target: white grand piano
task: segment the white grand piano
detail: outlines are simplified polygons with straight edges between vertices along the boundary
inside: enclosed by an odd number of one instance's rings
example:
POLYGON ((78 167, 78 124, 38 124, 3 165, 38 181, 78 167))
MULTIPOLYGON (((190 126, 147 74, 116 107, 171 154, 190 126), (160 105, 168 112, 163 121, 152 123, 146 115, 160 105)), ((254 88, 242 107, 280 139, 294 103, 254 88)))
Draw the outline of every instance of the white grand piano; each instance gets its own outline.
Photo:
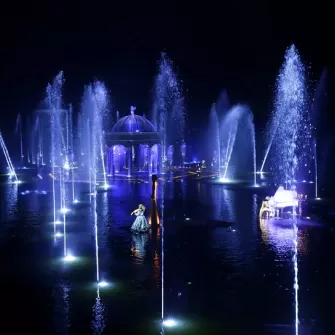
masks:
POLYGON ((292 207, 292 212, 287 213, 296 213, 296 210, 298 207, 299 215, 301 215, 301 201, 303 201, 303 197, 299 197, 295 189, 291 190, 285 190, 283 186, 280 186, 277 190, 274 196, 270 197, 267 197, 265 201, 263 201, 262 206, 260 210, 260 217, 263 217, 263 213, 268 218, 276 218, 283 217, 284 209, 288 207, 292 207))
POLYGON ((275 210, 279 209, 283 209, 287 207, 298 207, 299 203, 298 199, 298 195, 296 191, 294 190, 285 190, 283 186, 280 186, 277 190, 274 196, 269 199, 269 205, 275 209, 275 210))

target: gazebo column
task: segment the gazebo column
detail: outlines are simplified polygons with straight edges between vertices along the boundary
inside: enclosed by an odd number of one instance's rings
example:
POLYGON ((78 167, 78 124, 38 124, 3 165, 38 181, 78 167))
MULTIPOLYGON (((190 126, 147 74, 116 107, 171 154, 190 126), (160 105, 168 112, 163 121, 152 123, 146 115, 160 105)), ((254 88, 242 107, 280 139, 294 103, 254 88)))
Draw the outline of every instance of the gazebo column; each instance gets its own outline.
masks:
POLYGON ((110 175, 110 149, 106 144, 105 149, 105 167, 107 175, 110 175))
POLYGON ((114 153, 114 146, 112 146, 109 150, 110 169, 110 175, 111 173, 114 177, 115 175, 115 170, 114 153))
POLYGON ((131 177, 132 169, 132 146, 131 146, 127 149, 128 161, 128 175, 129 179, 131 177))

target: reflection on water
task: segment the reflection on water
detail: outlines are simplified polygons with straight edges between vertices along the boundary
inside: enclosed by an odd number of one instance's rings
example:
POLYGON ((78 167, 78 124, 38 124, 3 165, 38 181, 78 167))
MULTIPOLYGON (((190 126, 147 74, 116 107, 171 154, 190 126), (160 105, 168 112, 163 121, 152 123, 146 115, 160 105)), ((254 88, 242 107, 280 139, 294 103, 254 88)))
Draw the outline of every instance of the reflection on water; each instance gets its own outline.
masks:
POLYGON ((95 335, 99 335, 104 334, 104 331, 106 327, 106 315, 105 306, 103 302, 100 297, 99 287, 97 290, 97 295, 94 306, 93 307, 93 319, 91 325, 92 333, 95 335))
POLYGON ((12 184, 7 184, 0 186, 2 187, 1 202, 1 221, 13 220, 17 219, 18 209, 18 184, 10 183, 12 184))
MULTIPOLYGON (((287 256, 292 253, 292 249, 294 245, 294 230, 293 223, 285 220, 272 220, 260 219, 260 228, 262 233, 262 237, 263 241, 271 246, 276 252, 279 257, 283 256, 287 256)), ((307 255, 308 251, 308 243, 309 231, 305 229, 306 230, 298 229, 298 253, 307 255)))
POLYGON ((64 334, 69 334, 70 324, 71 326, 70 315, 71 311, 70 302, 70 289, 68 283, 63 279, 61 279, 54 288, 53 293, 53 297, 55 304, 54 320, 54 324, 56 329, 55 333, 64 334))
MULTIPOLYGON (((95 251, 94 207, 86 193, 88 184, 76 185, 81 204, 75 206, 67 216, 67 246, 80 261, 62 266, 57 261, 62 255, 62 237, 57 244, 52 244, 52 194, 37 195, 33 192, 21 194, 24 190, 14 184, 4 186, 0 189, 2 212, 0 255, 8 273, 4 276, 7 287, 15 288, 24 276, 28 305, 37 299, 42 303, 27 314, 33 313, 49 321, 55 318, 55 334, 64 334, 76 332, 99 334, 118 332, 120 328, 142 334, 158 334, 156 322, 163 315, 188 320, 191 328, 185 328, 181 334, 222 334, 221 329, 226 329, 228 334, 233 332, 247 334, 247 330, 261 335, 263 324, 284 324, 291 332, 294 321, 292 310, 292 251, 293 231, 291 226, 283 221, 258 220, 258 213, 261 199, 249 190, 228 190, 221 186, 189 181, 173 180, 166 175, 167 179, 158 181, 157 204, 163 226, 146 234, 132 235, 130 229, 133 219, 129 213, 142 202, 148 208, 146 215, 150 213, 151 183, 111 181, 111 190, 97 194, 97 218, 98 256, 95 251), (96 261, 100 272, 100 279, 110 282, 112 287, 95 290, 96 261), (55 306, 49 315, 45 309, 46 305, 55 306), (56 279, 65 271, 61 280, 56 279)), ((298 235, 300 298, 300 312, 302 324, 310 327, 314 324, 322 325, 322 302, 334 289, 326 274, 332 264, 333 235, 326 228, 301 225, 298 235)), ((20 308, 17 301, 14 308, 20 308)))
POLYGON ((146 254, 146 250, 148 242, 149 236, 148 238, 148 234, 132 234, 132 239, 133 243, 131 249, 131 251, 135 259, 135 263, 139 264, 143 263, 146 254))

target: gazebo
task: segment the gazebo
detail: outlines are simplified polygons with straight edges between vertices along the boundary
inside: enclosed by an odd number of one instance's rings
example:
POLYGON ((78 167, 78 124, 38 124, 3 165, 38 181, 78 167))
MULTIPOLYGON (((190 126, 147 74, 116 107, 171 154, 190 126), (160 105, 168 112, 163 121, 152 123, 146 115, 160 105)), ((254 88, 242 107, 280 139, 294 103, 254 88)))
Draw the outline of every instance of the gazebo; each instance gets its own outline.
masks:
POLYGON ((160 145, 161 141, 160 136, 151 122, 143 116, 137 115, 135 113, 136 107, 131 106, 130 110, 130 114, 119 119, 114 125, 111 132, 105 132, 105 142, 107 146, 107 173, 109 174, 120 173, 122 169, 128 170, 128 176, 130 176, 133 171, 152 172, 156 172, 160 163, 160 145))

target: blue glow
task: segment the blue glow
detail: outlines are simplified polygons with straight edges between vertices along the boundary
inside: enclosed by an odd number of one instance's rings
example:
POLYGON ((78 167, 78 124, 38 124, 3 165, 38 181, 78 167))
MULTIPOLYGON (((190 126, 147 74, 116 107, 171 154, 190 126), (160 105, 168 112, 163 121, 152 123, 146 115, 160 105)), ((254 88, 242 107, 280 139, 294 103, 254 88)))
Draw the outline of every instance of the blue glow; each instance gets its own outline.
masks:
POLYGON ((9 172, 9 177, 11 180, 14 179, 14 182, 18 184, 20 182, 17 177, 14 167, 11 160, 6 146, 1 133, 0 131, 0 145, 1 147, 6 160, 9 172))

